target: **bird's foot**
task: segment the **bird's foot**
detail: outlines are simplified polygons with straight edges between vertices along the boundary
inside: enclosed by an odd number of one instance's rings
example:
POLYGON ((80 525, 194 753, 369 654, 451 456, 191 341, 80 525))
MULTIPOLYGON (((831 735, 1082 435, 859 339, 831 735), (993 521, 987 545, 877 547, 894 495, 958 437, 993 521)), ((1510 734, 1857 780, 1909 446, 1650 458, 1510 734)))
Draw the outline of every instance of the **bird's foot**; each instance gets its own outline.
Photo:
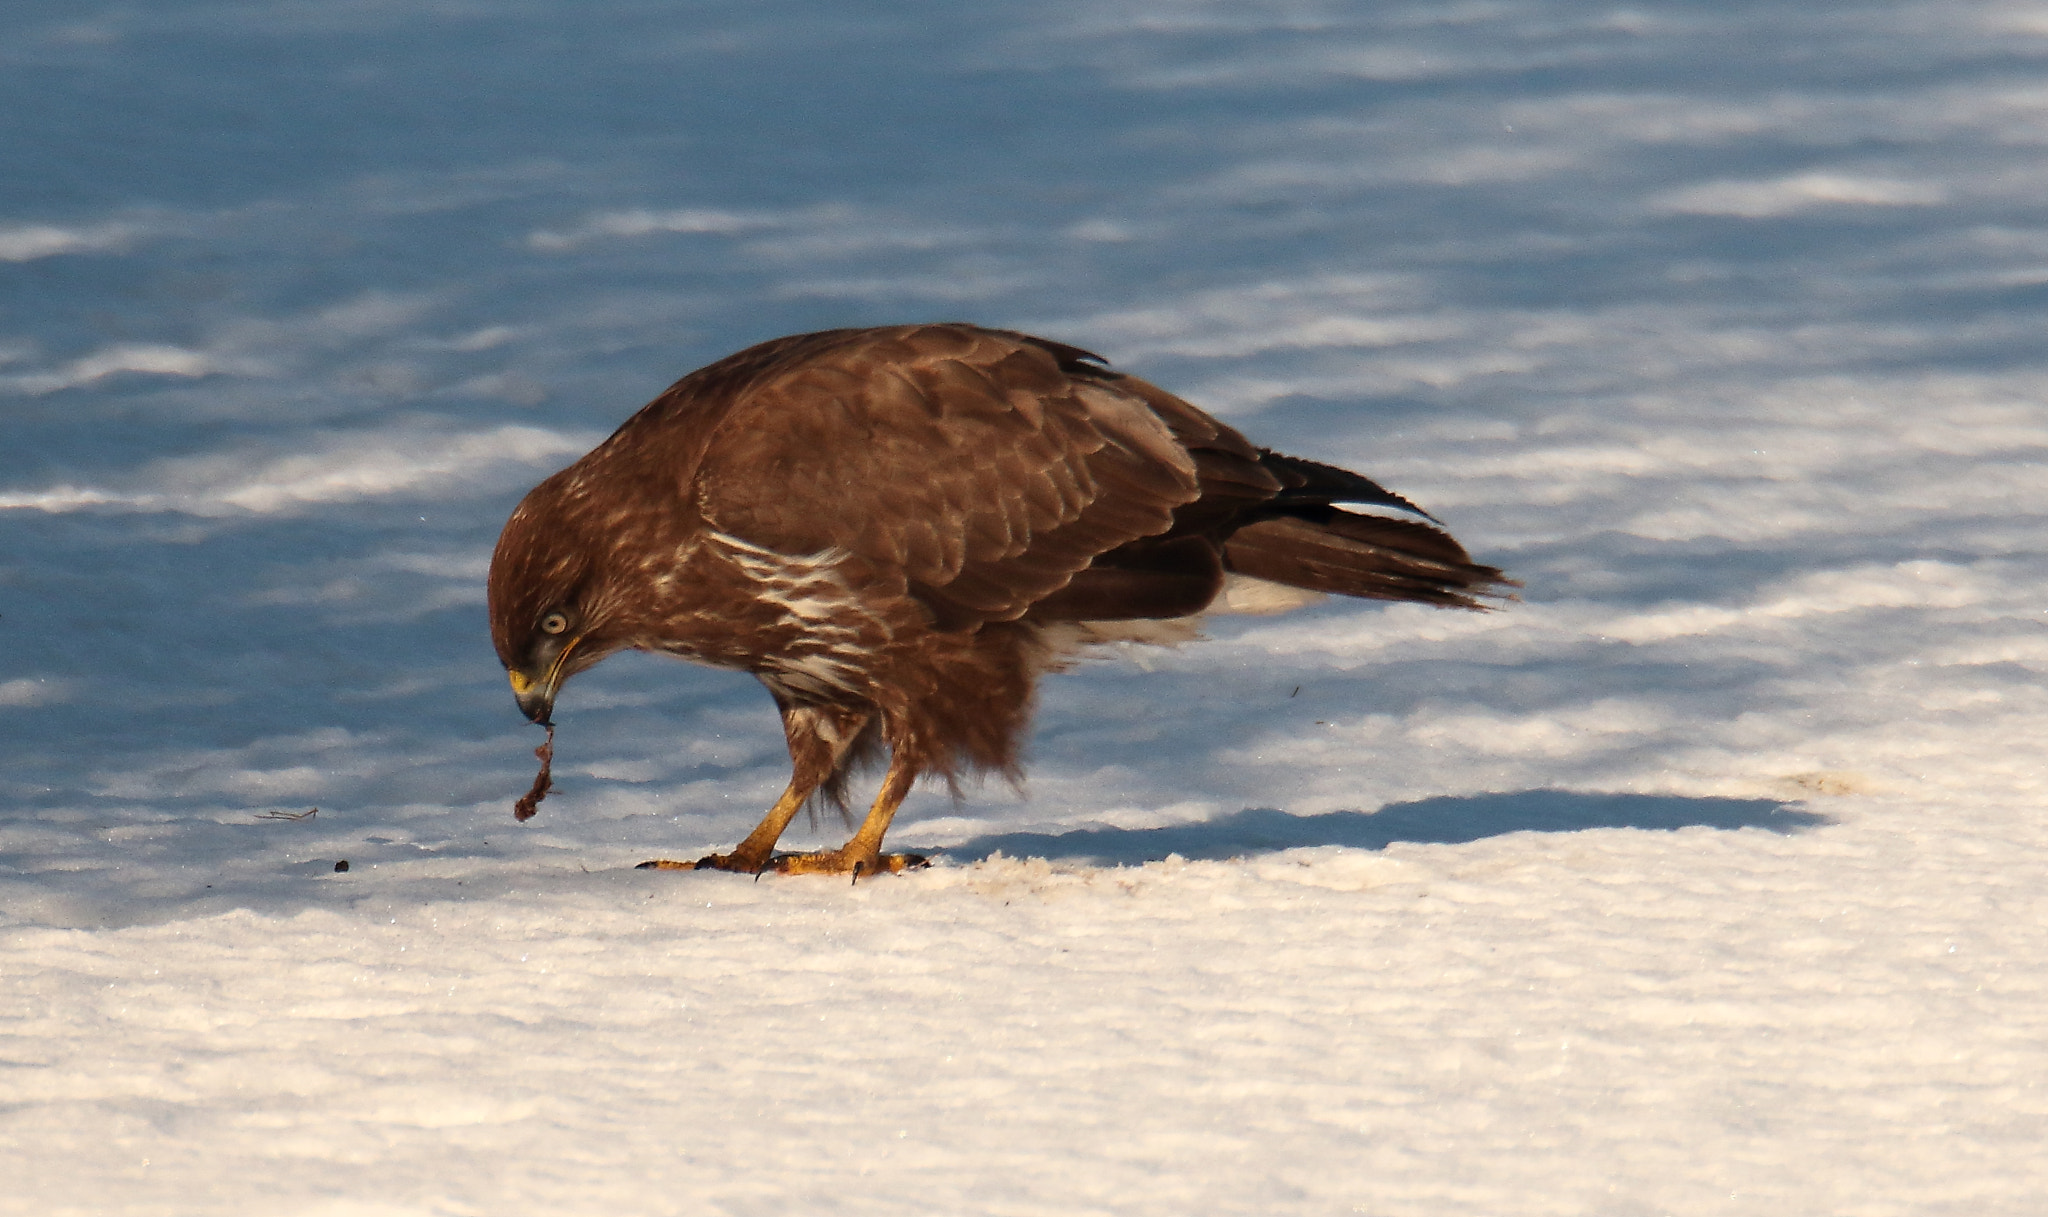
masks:
POLYGON ((809 853, 780 853, 758 860, 737 854, 708 855, 693 862, 657 859, 637 864, 636 869, 671 870, 717 870, 754 875, 769 871, 790 875, 826 874, 851 876, 855 880, 885 873, 894 874, 930 866, 929 860, 921 854, 874 854, 843 849, 809 853))
POLYGON ((635 869, 674 870, 719 870, 731 872, 758 875, 773 865, 773 857, 756 858, 736 853, 708 855, 693 862, 656 859, 638 864, 635 869))
POLYGON ((769 867, 778 873, 792 875, 822 874, 851 876, 854 881, 884 873, 896 874, 929 866, 929 860, 920 854, 882 854, 842 847, 842 849, 798 854, 779 854, 770 860, 769 867))

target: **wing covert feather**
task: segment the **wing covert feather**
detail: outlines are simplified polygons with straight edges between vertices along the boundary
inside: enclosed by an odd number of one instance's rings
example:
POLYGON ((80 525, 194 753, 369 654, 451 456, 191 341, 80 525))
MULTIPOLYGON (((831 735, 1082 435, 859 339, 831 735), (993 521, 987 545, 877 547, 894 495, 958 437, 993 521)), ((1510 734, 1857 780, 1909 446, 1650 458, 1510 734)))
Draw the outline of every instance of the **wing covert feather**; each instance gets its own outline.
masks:
POLYGON ((1052 351, 1012 335, 959 325, 887 329, 837 347, 806 351, 791 367, 759 377, 735 399, 708 446, 695 482, 699 508, 712 527, 792 556, 841 549, 898 569, 910 585, 940 602, 942 620, 1014 619, 1109 549, 1172 528, 1175 509, 1199 496, 1197 462, 1145 395, 1120 391, 1117 382, 1071 375, 1052 351))

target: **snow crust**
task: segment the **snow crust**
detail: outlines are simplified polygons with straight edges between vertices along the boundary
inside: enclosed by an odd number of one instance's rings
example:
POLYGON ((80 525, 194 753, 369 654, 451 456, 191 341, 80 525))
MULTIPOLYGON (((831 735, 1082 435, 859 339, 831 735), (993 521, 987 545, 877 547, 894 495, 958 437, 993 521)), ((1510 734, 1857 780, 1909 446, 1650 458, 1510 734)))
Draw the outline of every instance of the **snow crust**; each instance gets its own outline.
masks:
POLYGON ((2048 362, 2045 20, 2018 4, 1704 5, 1070 2, 952 5, 167 2, 99 10, 28 0, 0 16, 0 449, 0 1212, 46 1214, 928 1213, 2035 1214, 2048 1190, 2048 834, 2041 741, 2048 736, 2048 362), (555 794, 529 824, 511 821, 539 736, 516 715, 482 623, 489 546, 516 498, 686 371, 756 340, 807 328, 964 318, 1072 341, 1227 416, 1263 444, 1359 468, 1414 499, 1526 583, 1521 602, 1487 615, 1326 601, 1284 616, 1212 618, 1204 643, 1120 650, 1047 684, 1025 792, 917 793, 891 840, 937 857, 931 870, 863 884, 637 872, 634 862, 731 845, 780 791, 786 763, 766 694, 745 678, 628 656, 577 679, 559 703, 555 794))

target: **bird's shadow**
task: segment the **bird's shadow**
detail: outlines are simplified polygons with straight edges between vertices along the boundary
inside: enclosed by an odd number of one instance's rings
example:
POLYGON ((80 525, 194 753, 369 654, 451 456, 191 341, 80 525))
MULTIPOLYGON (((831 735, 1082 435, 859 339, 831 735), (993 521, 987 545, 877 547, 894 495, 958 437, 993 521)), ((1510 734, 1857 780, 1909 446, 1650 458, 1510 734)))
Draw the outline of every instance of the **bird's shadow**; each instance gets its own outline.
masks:
POLYGON ((995 855, 1093 862, 1100 865, 1134 865, 1175 854, 1188 859, 1222 859, 1307 847, 1334 845, 1377 850, 1395 842, 1458 844, 1523 831, 1560 833, 1602 828, 1672 831, 1690 826, 1724 830, 1756 828, 1785 835, 1832 823, 1828 817, 1776 800, 1531 790, 1522 792, 1440 797, 1387 806, 1373 812, 1342 811, 1299 816, 1275 809, 1248 809, 1202 822, 1147 829, 1091 828, 1058 833, 1016 832, 984 835, 937 852, 964 863, 995 855))

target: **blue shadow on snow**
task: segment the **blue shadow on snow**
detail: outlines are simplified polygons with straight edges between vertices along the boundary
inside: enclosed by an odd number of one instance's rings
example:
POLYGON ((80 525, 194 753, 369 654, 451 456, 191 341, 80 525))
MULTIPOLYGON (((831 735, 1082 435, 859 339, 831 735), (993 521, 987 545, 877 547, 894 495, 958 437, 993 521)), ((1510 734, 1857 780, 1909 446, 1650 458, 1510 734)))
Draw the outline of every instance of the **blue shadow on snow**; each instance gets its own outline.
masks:
POLYGON ((938 852, 960 861, 979 860, 999 851, 1007 856, 1086 861, 1104 865, 1134 865, 1176 854, 1189 859, 1222 859, 1296 848, 1335 845, 1377 850, 1395 842, 1458 844, 1521 831, 1562 833, 1601 828, 1670 831, 1687 827, 1722 829, 1758 828, 1779 833, 1798 832, 1830 823, 1829 817, 1774 800, 1530 790, 1510 793, 1439 797, 1390 805, 1372 813, 1345 811, 1299 816, 1272 809, 1248 809, 1203 822, 1148 829, 1091 828, 1059 833, 1014 832, 981 836, 938 852))

